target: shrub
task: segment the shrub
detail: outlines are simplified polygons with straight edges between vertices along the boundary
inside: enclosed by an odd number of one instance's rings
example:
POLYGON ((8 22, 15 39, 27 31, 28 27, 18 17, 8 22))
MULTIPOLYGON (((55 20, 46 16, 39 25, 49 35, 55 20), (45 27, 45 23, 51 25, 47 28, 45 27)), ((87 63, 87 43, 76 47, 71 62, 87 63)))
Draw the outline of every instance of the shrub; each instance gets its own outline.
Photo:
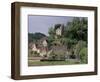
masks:
POLYGON ((65 60, 65 54, 63 53, 51 52, 53 53, 50 53, 49 59, 52 60, 65 60))
POLYGON ((85 47, 81 49, 79 53, 81 62, 83 63, 87 63, 87 48, 85 47))
POLYGON ((85 41, 79 40, 81 41, 77 41, 79 42, 74 46, 74 53, 77 57, 79 60, 80 56, 79 54, 81 50, 85 47, 87 47, 87 45, 85 41))
POLYGON ((37 57, 41 56, 40 55, 38 52, 34 51, 30 51, 29 56, 37 57))

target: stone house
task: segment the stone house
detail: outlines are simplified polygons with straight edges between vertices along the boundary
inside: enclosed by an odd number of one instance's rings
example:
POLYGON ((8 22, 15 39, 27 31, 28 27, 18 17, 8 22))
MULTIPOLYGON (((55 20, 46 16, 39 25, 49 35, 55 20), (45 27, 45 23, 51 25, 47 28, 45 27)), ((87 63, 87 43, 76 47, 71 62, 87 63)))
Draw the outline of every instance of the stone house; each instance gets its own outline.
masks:
POLYGON ((32 43, 31 48, 32 51, 39 53, 40 57, 41 55, 42 57, 47 55, 48 49, 48 45, 47 38, 45 37, 39 40, 35 43, 32 43))

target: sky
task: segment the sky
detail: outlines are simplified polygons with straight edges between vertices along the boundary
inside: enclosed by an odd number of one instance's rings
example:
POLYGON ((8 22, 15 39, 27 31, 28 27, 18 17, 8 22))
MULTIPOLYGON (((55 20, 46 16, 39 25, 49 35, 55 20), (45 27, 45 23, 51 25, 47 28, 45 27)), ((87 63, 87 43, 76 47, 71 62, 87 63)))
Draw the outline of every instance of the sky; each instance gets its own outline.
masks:
POLYGON ((72 21, 73 17, 65 16, 49 16, 35 15, 29 15, 28 18, 28 32, 31 33, 39 32, 44 34, 47 35, 48 35, 48 28, 52 27, 56 24, 62 24, 66 25, 68 23, 66 22, 72 21))

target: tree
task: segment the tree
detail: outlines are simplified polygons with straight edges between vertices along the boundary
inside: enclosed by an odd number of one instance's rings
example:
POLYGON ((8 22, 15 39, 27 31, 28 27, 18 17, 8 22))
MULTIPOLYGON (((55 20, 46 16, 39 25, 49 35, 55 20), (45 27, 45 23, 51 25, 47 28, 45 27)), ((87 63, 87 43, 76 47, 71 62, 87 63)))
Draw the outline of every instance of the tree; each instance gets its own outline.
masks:
POLYGON ((50 27, 48 31, 49 35, 50 36, 54 38, 55 32, 53 27, 51 27, 51 29, 50 27))
POLYGON ((76 39, 77 41, 82 40, 87 41, 87 19, 85 18, 80 18, 76 17, 71 21, 73 22, 68 22, 64 29, 65 29, 64 34, 64 36, 69 38, 72 39, 76 39))

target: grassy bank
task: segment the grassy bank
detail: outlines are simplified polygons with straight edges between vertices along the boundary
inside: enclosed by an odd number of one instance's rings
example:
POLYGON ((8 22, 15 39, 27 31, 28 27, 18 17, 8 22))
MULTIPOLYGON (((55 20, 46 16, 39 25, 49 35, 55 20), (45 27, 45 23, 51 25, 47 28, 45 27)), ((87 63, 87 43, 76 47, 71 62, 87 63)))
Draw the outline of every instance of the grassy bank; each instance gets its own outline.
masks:
POLYGON ((74 60, 72 61, 73 60, 61 61, 40 61, 28 60, 28 65, 31 66, 39 66, 52 65, 66 65, 79 64, 83 64, 80 62, 78 62, 74 60))

